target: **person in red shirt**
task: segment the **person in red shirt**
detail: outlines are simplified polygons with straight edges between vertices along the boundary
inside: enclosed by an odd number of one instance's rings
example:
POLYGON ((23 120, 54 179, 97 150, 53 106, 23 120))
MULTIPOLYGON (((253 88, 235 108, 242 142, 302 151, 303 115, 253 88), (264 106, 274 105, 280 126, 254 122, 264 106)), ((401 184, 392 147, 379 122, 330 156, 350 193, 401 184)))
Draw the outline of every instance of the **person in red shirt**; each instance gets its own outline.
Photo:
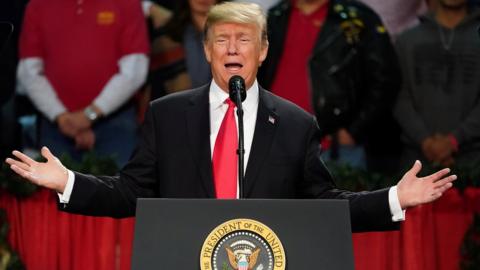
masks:
POLYGON ((394 123, 391 108, 399 88, 400 74, 395 52, 385 28, 377 15, 368 7, 358 1, 332 0, 284 0, 269 11, 268 20, 270 44, 269 54, 259 71, 259 83, 276 94, 290 100, 306 110, 316 115, 323 137, 322 145, 326 150, 323 156, 326 160, 333 160, 356 167, 383 171, 396 169, 399 144, 398 128, 394 123))
POLYGON ((94 1, 32 0, 27 7, 20 39, 20 61, 18 70, 19 83, 40 113, 39 126, 39 144, 49 145, 56 154, 67 153, 79 160, 85 150, 94 150, 102 155, 115 155, 120 165, 127 160, 135 144, 136 126, 134 107, 129 103, 131 97, 144 82, 148 64, 148 43, 145 23, 139 0, 120 0, 94 1))

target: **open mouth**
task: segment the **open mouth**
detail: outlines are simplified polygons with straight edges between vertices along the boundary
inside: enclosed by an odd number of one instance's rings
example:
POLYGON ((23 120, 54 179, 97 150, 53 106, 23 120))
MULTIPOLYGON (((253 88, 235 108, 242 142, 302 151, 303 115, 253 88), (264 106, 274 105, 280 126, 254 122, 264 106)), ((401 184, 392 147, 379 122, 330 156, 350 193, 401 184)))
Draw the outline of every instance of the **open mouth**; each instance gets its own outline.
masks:
POLYGON ((238 63, 227 63, 226 62, 225 67, 228 71, 235 72, 240 70, 243 66, 242 64, 238 63))

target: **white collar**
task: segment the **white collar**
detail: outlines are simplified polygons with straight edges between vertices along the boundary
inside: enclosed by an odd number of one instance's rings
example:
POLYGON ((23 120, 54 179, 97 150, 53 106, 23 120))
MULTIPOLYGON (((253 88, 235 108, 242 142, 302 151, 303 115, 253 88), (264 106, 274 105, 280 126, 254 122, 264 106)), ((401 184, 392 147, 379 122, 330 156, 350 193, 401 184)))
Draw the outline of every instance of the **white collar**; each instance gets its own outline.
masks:
MULTIPOLYGON (((229 96, 227 92, 223 91, 213 79, 211 83, 210 88, 209 100, 211 108, 215 110, 223 105, 225 101, 229 96)), ((258 105, 259 95, 259 89, 257 80, 255 80, 252 86, 247 90, 247 94, 246 98, 242 103, 243 109, 245 112, 247 114, 253 110, 258 105)))

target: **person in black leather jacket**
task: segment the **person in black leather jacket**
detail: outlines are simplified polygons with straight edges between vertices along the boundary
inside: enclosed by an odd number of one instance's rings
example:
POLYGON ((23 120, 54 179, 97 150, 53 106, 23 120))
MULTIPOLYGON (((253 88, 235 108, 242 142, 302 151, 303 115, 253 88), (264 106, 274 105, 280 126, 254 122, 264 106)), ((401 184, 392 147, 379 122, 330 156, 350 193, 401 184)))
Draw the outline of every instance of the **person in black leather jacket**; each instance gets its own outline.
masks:
MULTIPOLYGON (((308 61, 308 68, 311 103, 323 135, 331 139, 331 152, 333 159, 338 158, 338 150, 344 143, 365 147, 369 168, 380 170, 394 169, 396 162, 394 162, 400 144, 398 138, 399 130, 392 117, 391 110, 400 85, 400 73, 397 58, 389 36, 379 18, 370 8, 356 1, 340 0, 317 0, 328 5, 327 15, 320 29, 308 61)), ((284 46, 294 1, 284 0, 270 10, 268 16, 269 53, 260 70, 259 81, 262 86, 275 92, 275 89, 271 89, 282 56, 285 52, 284 46)), ((298 7, 301 0, 296 1, 298 7)), ((299 78, 289 78, 294 81, 299 78)))

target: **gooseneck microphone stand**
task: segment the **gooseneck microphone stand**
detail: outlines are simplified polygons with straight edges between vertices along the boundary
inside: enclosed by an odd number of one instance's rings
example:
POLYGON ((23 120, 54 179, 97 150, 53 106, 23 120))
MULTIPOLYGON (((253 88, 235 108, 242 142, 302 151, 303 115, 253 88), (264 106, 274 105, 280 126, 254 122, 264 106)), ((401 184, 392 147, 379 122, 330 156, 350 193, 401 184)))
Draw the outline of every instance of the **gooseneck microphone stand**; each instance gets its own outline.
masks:
POLYGON ((244 156, 245 152, 244 145, 244 137, 243 110, 242 103, 246 98, 245 82, 243 78, 237 75, 230 77, 229 84, 229 95, 231 100, 236 104, 237 108, 237 113, 239 133, 237 154, 238 156, 238 170, 239 192, 239 199, 245 199, 244 186, 245 181, 244 170, 244 156))

